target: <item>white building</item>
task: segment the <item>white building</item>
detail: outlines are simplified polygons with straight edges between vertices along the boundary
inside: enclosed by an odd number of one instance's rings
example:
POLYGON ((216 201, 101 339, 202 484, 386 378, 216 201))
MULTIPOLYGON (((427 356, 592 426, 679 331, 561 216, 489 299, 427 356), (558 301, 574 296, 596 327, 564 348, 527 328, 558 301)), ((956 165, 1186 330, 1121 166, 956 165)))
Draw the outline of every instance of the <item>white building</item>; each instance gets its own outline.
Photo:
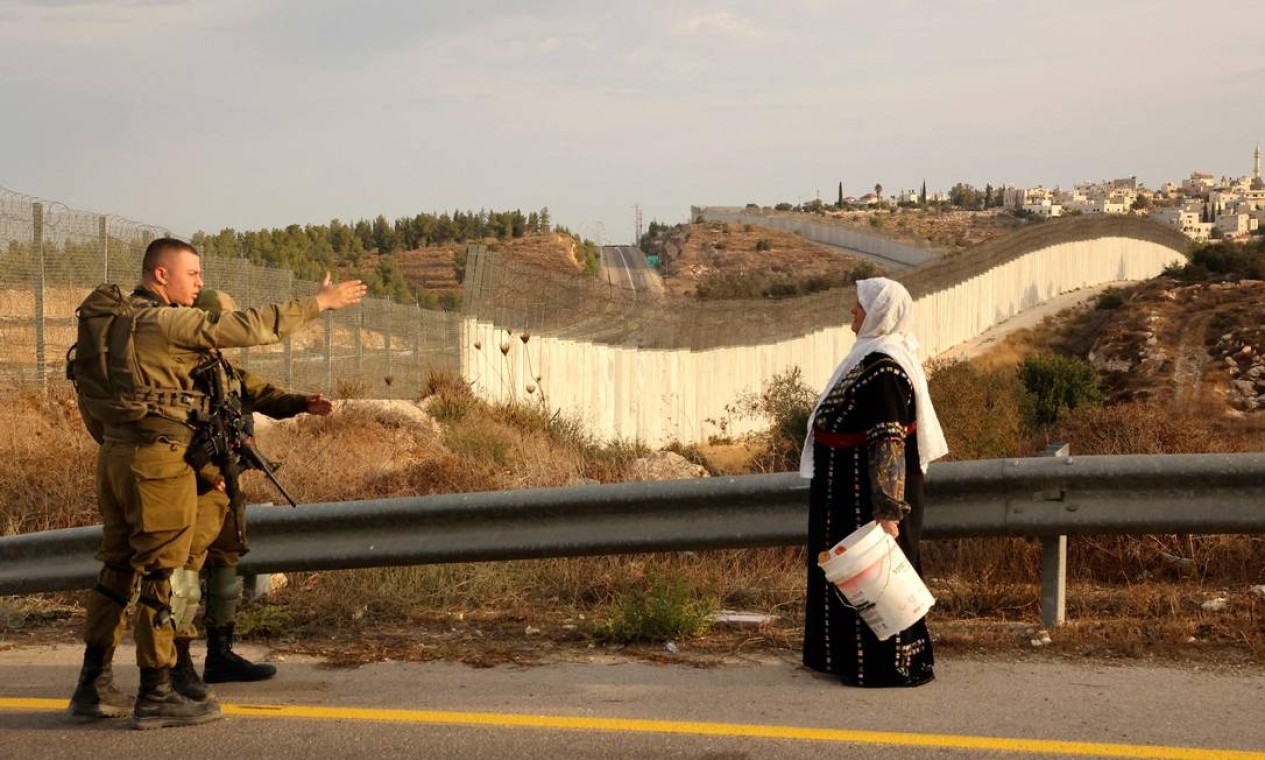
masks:
POLYGON ((1213 225, 1213 229, 1216 234, 1225 239, 1235 239, 1248 236, 1256 229, 1259 222, 1244 211, 1243 213, 1229 213, 1218 215, 1213 225))
POLYGON ((1201 197, 1206 196, 1216 185, 1216 180, 1214 175, 1210 173, 1200 172, 1192 172, 1191 176, 1183 181, 1181 188, 1184 195, 1201 197))
POLYGON ((1127 214, 1130 207, 1123 202, 1106 197, 1101 197, 1089 201, 1085 210, 1085 214, 1096 215, 1119 214, 1127 214))
POLYGON ((1201 211, 1196 208, 1185 207, 1187 208, 1161 208, 1153 210, 1150 215, 1151 220, 1174 227, 1194 240, 1205 240, 1209 239, 1213 225, 1201 221, 1201 211))

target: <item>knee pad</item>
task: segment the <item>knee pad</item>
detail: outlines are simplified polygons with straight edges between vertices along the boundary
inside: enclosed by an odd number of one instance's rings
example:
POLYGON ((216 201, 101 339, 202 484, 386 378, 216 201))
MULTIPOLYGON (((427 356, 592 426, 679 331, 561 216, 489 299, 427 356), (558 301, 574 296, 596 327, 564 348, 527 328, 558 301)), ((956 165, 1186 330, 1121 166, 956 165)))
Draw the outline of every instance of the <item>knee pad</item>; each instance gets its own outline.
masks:
POLYGON ((195 632, 193 624, 202 595, 198 571, 181 568, 172 572, 171 579, 171 615, 178 635, 192 638, 195 632))
POLYGON ((207 578, 206 621, 207 625, 225 625, 234 621, 240 593, 235 567, 213 567, 206 570, 207 578))
POLYGON ((241 594, 235 567, 224 567, 220 566, 206 569, 207 581, 207 596, 221 599, 239 599, 241 594))

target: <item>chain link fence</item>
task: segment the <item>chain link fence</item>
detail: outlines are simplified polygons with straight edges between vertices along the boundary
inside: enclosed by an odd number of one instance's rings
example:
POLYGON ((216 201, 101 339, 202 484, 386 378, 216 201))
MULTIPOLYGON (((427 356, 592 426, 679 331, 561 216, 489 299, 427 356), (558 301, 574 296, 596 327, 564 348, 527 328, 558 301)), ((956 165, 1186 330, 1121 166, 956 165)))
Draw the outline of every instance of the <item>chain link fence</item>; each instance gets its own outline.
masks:
MULTIPOLYGON (((134 222, 117 216, 73 210, 64 205, 0 188, 0 343, 0 388, 7 390, 40 390, 66 383, 63 367, 65 352, 76 339, 75 309, 92 288, 103 282, 114 282, 128 290, 139 278, 144 249, 154 238, 171 235, 165 228, 134 222)), ((339 397, 417 398, 428 372, 437 369, 459 371, 459 314, 367 297, 359 306, 324 315, 277 345, 233 350, 229 358, 242 367, 295 392, 322 392, 339 397)), ((242 307, 286 301, 316 294, 319 283, 295 279, 289 271, 256 265, 244 258, 205 257, 202 263, 205 286, 230 293, 242 307)))

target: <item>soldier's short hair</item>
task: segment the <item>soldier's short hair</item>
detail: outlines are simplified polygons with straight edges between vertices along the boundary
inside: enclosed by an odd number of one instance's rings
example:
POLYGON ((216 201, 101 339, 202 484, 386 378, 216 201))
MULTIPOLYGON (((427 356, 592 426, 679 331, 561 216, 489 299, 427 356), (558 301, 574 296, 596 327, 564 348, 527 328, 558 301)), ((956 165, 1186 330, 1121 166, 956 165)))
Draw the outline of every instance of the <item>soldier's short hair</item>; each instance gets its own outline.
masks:
POLYGON ((197 251, 191 244, 175 238, 167 237, 154 239, 147 247, 142 262, 142 273, 153 274, 162 263, 168 252, 185 251, 198 255, 197 251))

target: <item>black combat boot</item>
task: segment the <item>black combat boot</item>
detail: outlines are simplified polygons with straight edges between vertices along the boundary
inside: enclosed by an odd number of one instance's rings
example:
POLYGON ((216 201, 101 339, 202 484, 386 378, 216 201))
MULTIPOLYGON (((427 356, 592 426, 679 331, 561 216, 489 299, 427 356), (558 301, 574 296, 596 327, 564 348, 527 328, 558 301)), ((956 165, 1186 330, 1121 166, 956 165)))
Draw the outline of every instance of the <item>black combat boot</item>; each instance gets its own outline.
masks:
POLYGON ((253 663, 232 651, 234 632, 234 623, 221 626, 208 626, 206 630, 207 638, 207 653, 205 661, 204 680, 208 683, 261 681, 273 677, 276 673, 275 666, 264 663, 253 663))
POLYGON ((193 701, 171 688, 168 668, 142 668, 140 689, 135 704, 132 724, 134 728, 143 730, 156 728, 195 725, 215 720, 223 717, 219 703, 213 698, 202 701, 193 701))
POLYGON ((112 659, 114 651, 113 647, 88 645, 85 650, 83 663, 77 686, 70 701, 70 713, 77 717, 100 718, 126 717, 130 713, 131 703, 130 699, 114 687, 112 677, 112 659))
POLYGON ((170 679, 171 685, 177 692, 191 700, 199 702, 215 697, 214 691, 202 681, 192 660, 190 649, 191 639, 183 638, 176 638, 174 642, 177 654, 177 663, 170 671, 170 679))

